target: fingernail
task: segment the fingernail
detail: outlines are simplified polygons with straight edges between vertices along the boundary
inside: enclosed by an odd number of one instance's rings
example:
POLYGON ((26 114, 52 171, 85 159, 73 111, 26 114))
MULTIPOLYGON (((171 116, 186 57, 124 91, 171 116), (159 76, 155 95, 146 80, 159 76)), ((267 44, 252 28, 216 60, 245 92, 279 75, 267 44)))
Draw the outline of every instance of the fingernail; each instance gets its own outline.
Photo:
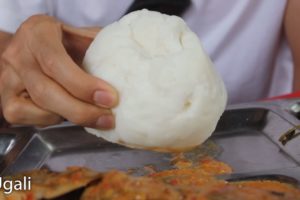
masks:
POLYGON ((115 124, 114 117, 111 115, 104 115, 100 117, 99 117, 96 123, 97 128, 104 129, 110 129, 114 128, 115 124))
POLYGON ((107 107, 111 107, 114 103, 115 97, 111 94, 109 92, 103 91, 96 91, 94 94, 94 101, 96 104, 97 105, 107 107))

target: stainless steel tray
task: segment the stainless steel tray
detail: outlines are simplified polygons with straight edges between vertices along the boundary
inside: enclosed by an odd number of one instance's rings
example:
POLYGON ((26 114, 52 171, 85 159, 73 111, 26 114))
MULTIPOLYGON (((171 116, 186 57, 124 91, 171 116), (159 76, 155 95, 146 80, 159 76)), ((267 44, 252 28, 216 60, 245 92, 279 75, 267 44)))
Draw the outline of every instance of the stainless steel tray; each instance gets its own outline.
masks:
MULTIPOLYGON (((300 182, 300 137, 295 137, 284 145, 279 140, 283 133, 299 124, 297 107, 298 99, 293 100, 280 100, 269 102, 252 103, 229 106, 219 122, 216 130, 210 139, 202 146, 185 154, 188 158, 196 160, 204 154, 208 154, 218 159, 227 163, 233 167, 235 173, 230 176, 233 178, 238 175, 265 174, 270 174, 283 175, 295 178, 300 182)), ((86 166, 97 170, 104 171, 112 169, 127 170, 133 170, 135 174, 141 174, 145 173, 144 166, 150 165, 158 170, 173 168, 171 162, 172 154, 132 149, 107 142, 85 132, 83 128, 67 123, 61 125, 49 127, 44 129, 36 129, 32 127, 22 127, 0 128, 0 171, 1 175, 5 175, 36 168, 46 167, 56 171, 64 170, 68 166, 86 166)))

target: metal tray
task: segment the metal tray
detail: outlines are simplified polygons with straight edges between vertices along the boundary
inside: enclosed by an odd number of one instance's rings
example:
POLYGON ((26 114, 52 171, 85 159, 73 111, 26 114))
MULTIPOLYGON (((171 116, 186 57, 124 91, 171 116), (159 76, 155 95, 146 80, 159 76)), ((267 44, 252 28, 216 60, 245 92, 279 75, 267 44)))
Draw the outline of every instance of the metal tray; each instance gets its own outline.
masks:
MULTIPOLYGON (((201 156, 207 154, 227 163, 233 168, 234 172, 229 178, 246 177, 250 175, 262 175, 271 174, 288 176, 300 181, 300 137, 296 136, 284 145, 279 140, 283 133, 297 125, 300 124, 298 117, 298 100, 294 100, 280 100, 268 102, 251 103, 229 106, 221 118, 215 131, 210 139, 203 145, 190 152, 184 154, 192 160, 196 160, 201 156)), ((171 163, 172 155, 167 153, 161 153, 127 148, 119 145, 107 142, 85 132, 83 128, 67 123, 61 125, 49 127, 44 129, 38 129, 31 127, 22 127, 0 128, 0 172, 2 176, 36 168, 46 167, 55 171, 60 171, 69 166, 86 166, 95 170, 104 171, 113 169, 124 170, 130 170, 139 175, 145 173, 144 167, 150 165, 157 170, 169 169, 173 167, 171 163)))

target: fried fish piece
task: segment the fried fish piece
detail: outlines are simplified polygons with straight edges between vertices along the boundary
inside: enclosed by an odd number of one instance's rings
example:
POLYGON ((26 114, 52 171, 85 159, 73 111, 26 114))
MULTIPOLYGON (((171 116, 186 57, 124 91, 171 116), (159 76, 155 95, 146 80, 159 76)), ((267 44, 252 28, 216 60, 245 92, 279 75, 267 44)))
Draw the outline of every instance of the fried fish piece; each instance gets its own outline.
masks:
POLYGON ((80 200, 110 200, 114 199, 119 200, 182 200, 181 194, 169 185, 163 183, 162 181, 147 177, 134 177, 130 176, 123 172, 112 171, 105 174, 102 181, 95 185, 91 186, 85 190, 80 200))

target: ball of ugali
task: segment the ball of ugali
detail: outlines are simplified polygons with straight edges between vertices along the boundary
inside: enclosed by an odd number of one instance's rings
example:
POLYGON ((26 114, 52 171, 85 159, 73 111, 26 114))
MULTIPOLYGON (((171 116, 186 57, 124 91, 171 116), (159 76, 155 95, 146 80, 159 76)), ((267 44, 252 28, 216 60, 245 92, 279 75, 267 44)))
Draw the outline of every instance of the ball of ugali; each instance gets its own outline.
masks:
POLYGON ((178 17, 165 15, 160 13, 146 10, 142 10, 128 14, 118 21, 101 30, 88 49, 84 59, 84 67, 86 71, 110 83, 118 90, 120 99, 119 104, 113 111, 116 119, 116 126, 114 130, 106 131, 86 128, 87 131, 109 141, 137 148, 153 149, 165 151, 189 149, 204 142, 214 130, 219 119, 225 108, 227 96, 223 82, 214 69, 211 61, 202 48, 199 40, 195 34, 190 30, 182 19, 178 17))

